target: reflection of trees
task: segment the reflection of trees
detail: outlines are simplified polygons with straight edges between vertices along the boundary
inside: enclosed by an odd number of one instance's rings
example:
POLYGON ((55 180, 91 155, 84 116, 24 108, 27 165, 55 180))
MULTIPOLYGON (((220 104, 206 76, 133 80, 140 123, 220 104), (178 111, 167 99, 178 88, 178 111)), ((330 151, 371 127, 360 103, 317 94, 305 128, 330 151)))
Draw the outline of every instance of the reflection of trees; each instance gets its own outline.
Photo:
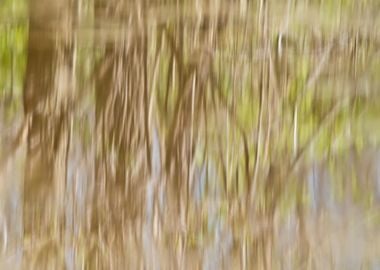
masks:
POLYGON ((95 106, 96 124, 95 190, 93 194, 92 231, 99 236, 100 241, 105 241, 120 258, 121 264, 134 265, 140 260, 137 256, 122 256, 125 249, 132 254, 141 248, 141 232, 145 210, 145 190, 147 181, 150 176, 151 153, 148 120, 148 112, 150 101, 147 68, 147 48, 146 35, 142 21, 138 19, 136 10, 130 6, 128 10, 126 31, 114 40, 112 30, 110 37, 100 30, 101 26, 117 16, 118 12, 126 10, 117 5, 116 1, 95 1, 95 16, 98 32, 96 49, 103 52, 96 64, 95 92, 96 100, 95 106))
MULTIPOLYGON (((290 50, 299 50, 291 39, 283 43, 282 54, 278 55, 278 44, 270 41, 270 34, 265 26, 269 10, 264 7, 258 16, 261 21, 260 36, 252 39, 235 32, 234 16, 200 14, 198 20, 184 19, 180 10, 175 19, 158 24, 151 18, 141 21, 139 15, 141 6, 133 9, 125 36, 102 40, 98 44, 106 45, 103 54, 97 65, 96 98, 97 143, 95 209, 93 217, 93 230, 102 231, 107 242, 128 222, 133 223, 136 246, 143 241, 136 221, 146 219, 145 189, 151 179, 156 177, 165 190, 163 208, 160 212, 156 185, 153 194, 155 211, 159 213, 158 225, 162 248, 186 262, 194 244, 200 247, 210 246, 220 224, 226 231, 233 226, 234 252, 244 258, 239 264, 257 268, 272 269, 278 234, 278 215, 288 211, 294 214, 298 227, 300 265, 304 265, 310 259, 309 242, 306 231, 305 185, 306 155, 324 131, 334 125, 337 118, 352 100, 330 101, 316 110, 318 100, 310 100, 310 88, 314 87, 326 65, 330 64, 330 51, 337 46, 334 41, 319 48, 323 57, 313 57, 306 65, 301 57, 293 60, 290 50), (154 124, 162 147, 160 163, 162 171, 156 176, 151 168, 154 124), (240 55, 254 56, 257 46, 268 50, 259 60, 248 57, 241 60, 240 55), (193 200, 196 186, 203 186, 200 207, 193 200), (192 238, 200 235, 206 240, 196 244, 192 238), (291 198, 286 209, 281 207, 289 193, 291 198), (166 240, 178 239, 179 248, 166 240), (311 132, 304 125, 313 121, 311 132), (264 224, 257 232, 253 224, 264 224), (229 37, 237 37, 237 41, 230 44, 229 37), (199 171, 206 175, 202 181, 199 171), (145 28, 144 23, 153 28, 145 28)), ((105 12, 107 4, 99 4, 96 19, 110 21, 110 15, 105 12)), ((207 261, 207 255, 196 259, 207 261)), ((239 27, 250 28, 242 22, 239 27)))
POLYGON ((67 164, 67 157, 70 131, 69 126, 69 111, 73 88, 73 52, 70 37, 66 34, 70 27, 71 12, 68 5, 58 4, 59 1, 34 1, 30 11, 29 37, 24 95, 24 106, 25 116, 29 124, 27 140, 27 150, 24 189, 24 240, 40 247, 41 254, 37 256, 49 256, 46 250, 54 251, 54 243, 47 244, 43 241, 59 238, 61 236, 60 232, 64 225, 64 198, 67 164))
MULTIPOLYGON (((292 215, 298 231, 294 234, 296 249, 292 264, 303 268, 311 263, 313 254, 308 233, 308 213, 305 182, 310 152, 330 150, 337 129, 356 118, 345 111, 356 98, 321 98, 321 79, 329 68, 336 70, 341 45, 334 38, 322 44, 314 41, 315 37, 305 37, 302 46, 290 37, 279 35, 277 39, 283 38, 279 54, 279 40, 273 40, 269 24, 270 9, 266 6, 258 6, 254 13, 259 24, 253 27, 250 19, 238 16, 209 0, 205 6, 197 5, 190 15, 171 1, 162 1, 169 5, 170 19, 150 11, 160 7, 144 1, 95 0, 94 4, 96 69, 95 76, 95 164, 94 190, 87 190, 92 196, 90 225, 91 233, 85 235, 91 243, 86 248, 86 266, 90 269, 107 268, 111 263, 131 268, 146 267, 154 260, 169 268, 180 268, 182 264, 230 269, 226 253, 231 253, 238 268, 273 269, 280 255, 276 254, 282 216, 292 215), (323 52, 317 55, 309 55, 308 47, 323 52)), ((49 12, 32 10, 27 71, 24 98, 26 115, 30 122, 25 183, 25 238, 38 237, 45 232, 58 232, 62 225, 62 206, 65 183, 67 151, 70 133, 68 125, 72 84, 72 49, 65 33, 58 38, 40 33, 59 29, 67 18, 42 25, 34 21, 48 18, 49 12)), ((342 55, 353 54, 356 62, 360 56, 344 47, 342 55)), ((54 19, 63 7, 52 5, 54 19)), ((364 193, 358 187, 355 192, 347 189, 351 193, 364 193)), ((371 189, 371 184, 364 182, 365 189, 371 189)), ((49 243, 46 249, 55 250, 49 243)), ((357 178, 367 177, 358 173, 357 178)), ((259 1, 263 5, 269 1, 259 1)))
MULTIPOLYGON (((186 50, 190 50, 191 54, 197 55, 192 46, 184 46, 188 40, 183 35, 181 28, 185 25, 182 21, 162 27, 157 25, 156 33, 146 28, 145 24, 151 23, 144 15, 145 9, 139 5, 135 6, 131 5, 127 16, 128 26, 122 25, 127 31, 113 40, 113 34, 104 37, 101 30, 96 42, 104 50, 96 68, 96 126, 97 138, 96 173, 92 225, 94 232, 100 232, 105 241, 116 239, 118 244, 131 247, 129 241, 135 241, 135 245, 143 245, 145 235, 141 230, 147 220, 153 219, 149 214, 147 202, 153 199, 154 216, 158 207, 158 185, 165 187, 164 204, 165 217, 161 217, 159 225, 168 228, 161 241, 163 250, 166 242, 181 236, 182 245, 186 245, 186 236, 179 235, 180 223, 187 222, 187 205, 191 199, 191 183, 193 163, 201 119, 207 106, 206 101, 210 93, 207 85, 210 81, 210 56, 203 52, 201 58, 195 61, 185 60, 186 50), (137 239, 123 239, 119 237, 123 229, 129 232, 137 239), (146 197, 149 188, 153 189, 152 198, 146 197), (161 141, 163 145, 163 152, 159 154, 161 141)), ((95 5, 96 26, 101 29, 103 21, 108 22, 113 16, 113 2, 97 1, 95 5)), ((171 253, 177 253, 174 243, 169 243, 171 253)), ((178 262, 176 258, 170 258, 170 261, 178 262)))

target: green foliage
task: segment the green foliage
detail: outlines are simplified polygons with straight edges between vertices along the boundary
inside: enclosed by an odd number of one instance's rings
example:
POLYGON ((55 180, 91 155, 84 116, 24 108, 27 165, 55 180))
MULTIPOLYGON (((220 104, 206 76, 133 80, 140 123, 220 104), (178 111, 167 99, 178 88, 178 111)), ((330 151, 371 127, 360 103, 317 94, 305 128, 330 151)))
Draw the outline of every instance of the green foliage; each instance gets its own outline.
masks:
POLYGON ((6 91, 12 88, 19 93, 22 87, 23 82, 25 65, 26 61, 26 50, 25 48, 27 36, 26 31, 27 29, 25 25, 16 27, 9 27, 0 25, 0 57, 1 61, 0 72, 0 91, 6 91))
POLYGON ((23 21, 25 21, 27 13, 27 0, 2 0, 0 6, 0 24, 17 24, 23 21))

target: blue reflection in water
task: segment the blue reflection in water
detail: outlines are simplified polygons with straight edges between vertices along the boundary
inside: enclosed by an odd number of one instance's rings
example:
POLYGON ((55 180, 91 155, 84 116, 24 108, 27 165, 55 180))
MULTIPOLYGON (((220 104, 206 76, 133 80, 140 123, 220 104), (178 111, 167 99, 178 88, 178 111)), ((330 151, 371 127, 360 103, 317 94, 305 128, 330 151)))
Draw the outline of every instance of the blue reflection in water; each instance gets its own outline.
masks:
POLYGON ((207 167, 205 163, 203 163, 200 169, 197 167, 196 166, 195 174, 194 191, 194 195, 193 195, 195 203, 199 206, 200 206, 200 204, 204 195, 205 190, 206 186, 206 182, 207 176, 206 178, 207 167))
POLYGON ((307 177, 308 193, 309 197, 310 209, 312 211, 311 215, 318 215, 323 209, 332 213, 339 213, 341 209, 334 195, 334 189, 332 185, 332 181, 333 179, 327 169, 320 165, 314 164, 311 168, 307 177))

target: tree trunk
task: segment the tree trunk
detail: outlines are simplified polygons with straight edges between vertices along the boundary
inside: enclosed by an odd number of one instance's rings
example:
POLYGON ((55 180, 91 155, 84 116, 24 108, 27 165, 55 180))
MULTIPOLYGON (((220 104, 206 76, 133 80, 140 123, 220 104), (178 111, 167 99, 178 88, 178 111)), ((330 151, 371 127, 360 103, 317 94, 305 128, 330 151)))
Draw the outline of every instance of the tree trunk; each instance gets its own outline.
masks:
MULTIPOLYGON (((24 185, 24 207, 23 211, 24 237, 25 244, 34 246, 32 255, 38 257, 42 264, 40 270, 53 266, 57 266, 54 256, 50 253, 56 251, 57 246, 54 240, 59 241, 64 223, 64 202, 66 175, 67 157, 70 131, 68 106, 71 101, 74 89, 73 72, 73 50, 71 34, 72 1, 44 0, 34 0, 30 1, 28 54, 23 98, 25 117, 29 124, 27 139, 27 150, 24 185), (49 244, 42 246, 47 239, 49 244)), ((29 265, 27 253, 24 264, 29 265)))

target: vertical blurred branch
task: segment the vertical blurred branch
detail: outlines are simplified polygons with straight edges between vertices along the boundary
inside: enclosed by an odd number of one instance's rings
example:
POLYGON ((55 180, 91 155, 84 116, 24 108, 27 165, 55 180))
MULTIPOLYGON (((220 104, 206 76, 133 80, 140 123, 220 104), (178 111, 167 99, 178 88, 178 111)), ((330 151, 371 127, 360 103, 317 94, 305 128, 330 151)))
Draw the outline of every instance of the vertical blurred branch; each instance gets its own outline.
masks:
MULTIPOLYGON (((24 207, 23 211, 24 231, 24 239, 28 245, 39 248, 44 238, 49 237, 59 241, 65 221, 64 217, 65 189, 67 174, 67 158, 70 139, 70 114, 69 110, 74 91, 73 69, 72 18, 72 1, 29 1, 29 36, 26 73, 23 96, 25 117, 28 119, 27 150, 24 186, 24 207)), ((31 258, 32 254, 26 254, 25 259, 26 266, 31 258)), ((41 250, 41 257, 45 258, 44 251, 41 250)), ((41 263, 48 263, 35 258, 41 263)), ((51 258, 50 263, 55 260, 51 258)))

